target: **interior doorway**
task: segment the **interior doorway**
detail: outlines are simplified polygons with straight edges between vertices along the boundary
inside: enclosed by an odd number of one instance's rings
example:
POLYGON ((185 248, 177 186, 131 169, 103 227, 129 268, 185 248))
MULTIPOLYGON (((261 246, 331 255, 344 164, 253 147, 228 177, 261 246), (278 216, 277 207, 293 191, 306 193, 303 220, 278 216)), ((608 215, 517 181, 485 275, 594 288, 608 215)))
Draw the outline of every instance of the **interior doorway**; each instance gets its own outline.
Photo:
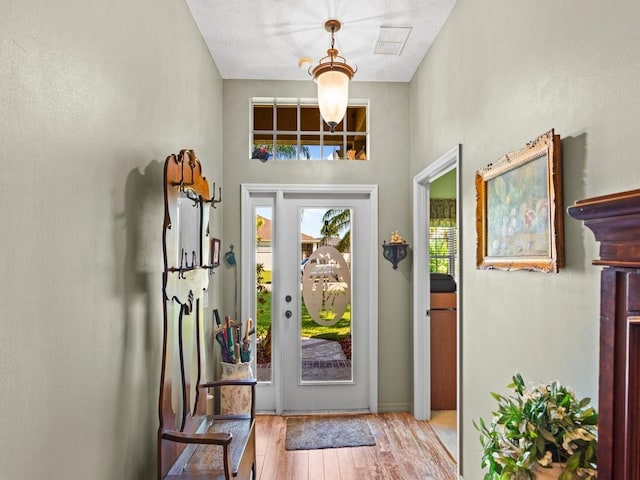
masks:
MULTIPOLYGON (((431 419, 437 405, 432 405, 434 389, 438 389, 443 385, 432 383, 432 368, 440 368, 441 360, 434 364, 432 344, 433 327, 442 319, 436 316, 436 310, 443 307, 438 304, 432 305, 432 295, 431 266, 433 262, 430 254, 431 198, 432 183, 446 174, 455 175, 455 239, 459 252, 462 244, 460 232, 460 203, 459 199, 460 185, 459 167, 460 163, 460 145, 456 145, 413 178, 413 241, 414 245, 413 264, 413 283, 414 381, 414 416, 419 420, 427 420, 431 419)), ((455 337, 453 366, 448 374, 454 376, 451 380, 455 389, 455 410, 447 410, 445 416, 438 411, 437 418, 455 419, 454 438, 445 440, 454 445, 452 455, 458 459, 458 469, 460 469, 461 442, 459 425, 461 424, 461 340, 460 329, 462 314, 461 309, 462 281, 460 255, 456 254, 454 260, 455 264, 455 295, 449 297, 443 308, 450 310, 449 317, 455 324, 450 326, 447 335, 455 337)))

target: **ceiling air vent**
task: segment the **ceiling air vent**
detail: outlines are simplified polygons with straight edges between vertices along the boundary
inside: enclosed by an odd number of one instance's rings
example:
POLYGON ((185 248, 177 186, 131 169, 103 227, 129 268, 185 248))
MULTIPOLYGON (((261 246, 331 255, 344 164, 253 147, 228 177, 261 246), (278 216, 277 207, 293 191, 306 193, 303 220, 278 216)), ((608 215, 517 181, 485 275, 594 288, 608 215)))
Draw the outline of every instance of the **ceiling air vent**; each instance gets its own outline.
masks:
POLYGON ((375 54, 396 55, 400 55, 407 40, 408 36, 411 31, 411 27, 386 27, 382 26, 380 29, 379 34, 374 51, 375 54))

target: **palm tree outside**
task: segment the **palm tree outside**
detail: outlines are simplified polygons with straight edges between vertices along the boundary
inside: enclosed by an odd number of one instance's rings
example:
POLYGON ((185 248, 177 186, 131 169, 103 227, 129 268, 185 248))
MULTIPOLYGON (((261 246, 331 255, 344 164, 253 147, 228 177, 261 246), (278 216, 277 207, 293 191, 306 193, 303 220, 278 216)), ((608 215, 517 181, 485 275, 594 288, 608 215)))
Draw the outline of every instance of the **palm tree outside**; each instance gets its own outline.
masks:
POLYGON ((324 222, 321 232, 324 238, 328 238, 338 236, 344 232, 335 248, 342 253, 349 250, 350 246, 350 223, 351 209, 330 209, 325 212, 322 218, 324 222))

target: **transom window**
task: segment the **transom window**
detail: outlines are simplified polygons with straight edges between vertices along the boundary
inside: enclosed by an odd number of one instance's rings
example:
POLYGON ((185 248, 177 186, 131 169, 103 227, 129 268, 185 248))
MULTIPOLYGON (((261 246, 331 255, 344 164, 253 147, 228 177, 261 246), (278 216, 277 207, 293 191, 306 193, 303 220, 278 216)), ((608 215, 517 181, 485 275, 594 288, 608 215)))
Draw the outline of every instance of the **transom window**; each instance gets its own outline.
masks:
POLYGON ((322 120, 316 99, 266 98, 252 98, 251 103, 251 121, 250 158, 262 160, 366 160, 368 156, 368 101, 350 101, 344 119, 335 127, 335 132, 331 133, 328 125, 322 120))

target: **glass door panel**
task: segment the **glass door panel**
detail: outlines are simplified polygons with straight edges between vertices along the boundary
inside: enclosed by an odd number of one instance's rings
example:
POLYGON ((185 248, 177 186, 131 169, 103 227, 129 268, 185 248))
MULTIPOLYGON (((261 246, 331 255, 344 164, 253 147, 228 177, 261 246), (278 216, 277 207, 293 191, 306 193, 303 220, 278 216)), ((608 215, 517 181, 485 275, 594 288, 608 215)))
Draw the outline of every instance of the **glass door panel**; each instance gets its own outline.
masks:
POLYGON ((368 241, 371 237, 364 233, 370 223, 369 199, 351 198, 316 198, 296 195, 282 200, 278 213, 279 223, 277 227, 283 270, 282 290, 274 295, 282 301, 283 311, 274 315, 282 325, 283 411, 300 412, 367 409, 369 404, 368 392, 369 382, 368 344, 369 338, 370 299, 368 285, 370 270, 368 241))
POLYGON ((299 320, 300 341, 298 355, 300 382, 320 382, 353 381, 351 354, 352 348, 351 310, 351 271, 350 266, 351 250, 349 242, 351 209, 302 209, 300 216, 301 220, 300 229, 302 233, 301 246, 301 291, 299 320), (310 236, 304 232, 306 218, 320 219, 322 223, 312 226, 324 235, 314 240, 310 254, 303 248, 305 238, 310 236), (341 227, 335 228, 339 222, 341 227))
POLYGON ((273 248, 272 227, 273 209, 270 205, 255 208, 255 246, 256 250, 255 255, 256 262, 255 266, 256 280, 255 300, 256 338, 256 377, 259 382, 272 382, 272 303, 271 299, 272 295, 273 248))

